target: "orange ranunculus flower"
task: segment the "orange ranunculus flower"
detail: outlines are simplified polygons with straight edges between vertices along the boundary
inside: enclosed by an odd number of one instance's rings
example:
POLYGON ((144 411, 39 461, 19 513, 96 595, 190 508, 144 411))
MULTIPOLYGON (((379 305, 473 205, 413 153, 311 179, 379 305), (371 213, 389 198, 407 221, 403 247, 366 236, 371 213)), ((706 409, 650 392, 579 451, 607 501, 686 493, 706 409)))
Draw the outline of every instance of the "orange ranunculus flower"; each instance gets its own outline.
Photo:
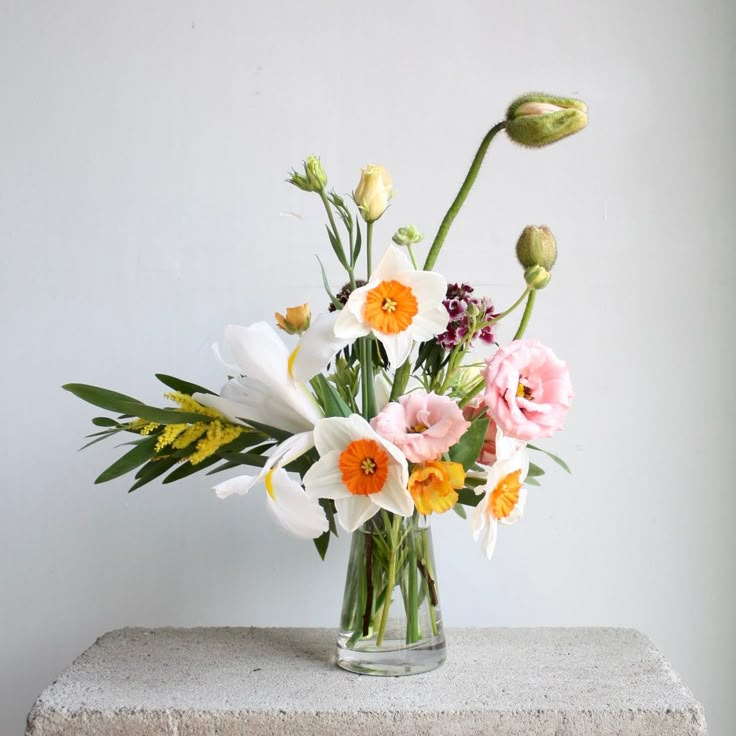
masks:
POLYGON ((440 461, 429 461, 421 465, 416 466, 409 477, 408 488, 417 509, 420 513, 426 515, 433 512, 443 513, 452 508, 458 500, 457 490, 463 487, 465 480, 465 471, 460 463, 440 461))

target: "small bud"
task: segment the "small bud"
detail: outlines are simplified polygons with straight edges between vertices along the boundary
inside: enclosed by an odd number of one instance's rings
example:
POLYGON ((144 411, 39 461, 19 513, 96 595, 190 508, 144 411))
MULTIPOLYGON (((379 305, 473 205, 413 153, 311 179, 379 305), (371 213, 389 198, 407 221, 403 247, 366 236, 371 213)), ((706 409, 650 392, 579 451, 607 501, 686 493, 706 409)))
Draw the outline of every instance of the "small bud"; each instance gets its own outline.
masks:
POLYGON ((301 174, 294 170, 292 170, 287 181, 293 185, 304 191, 311 192, 319 192, 323 191, 327 182, 327 177, 321 164, 320 160, 317 156, 309 155, 303 164, 305 174, 301 174))
POLYGON ((392 239, 394 243, 400 246, 404 246, 413 245, 423 240, 423 234, 413 225, 407 225, 399 228, 393 236, 392 239))
POLYGON ((325 172, 318 157, 314 155, 309 155, 304 163, 306 177, 314 191, 323 191, 327 182, 327 177, 325 172))
POLYGON ((532 93, 516 99, 507 110, 506 123, 506 131, 510 138, 520 144, 532 147, 541 147, 555 142, 581 130, 587 125, 587 107, 582 101, 570 98, 561 98, 538 93, 532 93))
POLYGON ((380 218, 386 209, 392 196, 392 183, 390 173, 382 166, 368 165, 362 172, 360 181, 352 197, 357 205, 361 215, 366 222, 372 222, 380 218))
POLYGON ((555 237, 547 226, 527 226, 522 232, 517 242, 516 249, 517 258, 523 267, 527 268, 538 265, 551 272, 557 258, 557 249, 555 237))
POLYGON ((282 330, 290 334, 301 334, 309 328, 311 320, 311 313, 308 303, 303 305, 294 307, 287 307, 285 316, 279 313, 275 313, 275 319, 278 327, 282 330))
POLYGON ((551 273, 541 265, 535 265, 526 269, 524 273, 524 277, 527 284, 531 289, 538 290, 543 289, 549 282, 551 278, 551 273))

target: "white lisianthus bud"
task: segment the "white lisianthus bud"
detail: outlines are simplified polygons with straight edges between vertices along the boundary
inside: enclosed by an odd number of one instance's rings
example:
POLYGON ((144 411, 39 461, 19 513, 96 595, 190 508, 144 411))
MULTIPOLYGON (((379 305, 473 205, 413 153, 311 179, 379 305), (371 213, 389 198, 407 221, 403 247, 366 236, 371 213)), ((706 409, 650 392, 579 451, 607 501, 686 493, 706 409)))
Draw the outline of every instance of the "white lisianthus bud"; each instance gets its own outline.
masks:
POLYGON ((361 179, 353 195, 355 201, 363 218, 367 222, 372 222, 380 218, 386 209, 392 196, 392 183, 390 174, 383 166, 370 165, 362 170, 361 179))

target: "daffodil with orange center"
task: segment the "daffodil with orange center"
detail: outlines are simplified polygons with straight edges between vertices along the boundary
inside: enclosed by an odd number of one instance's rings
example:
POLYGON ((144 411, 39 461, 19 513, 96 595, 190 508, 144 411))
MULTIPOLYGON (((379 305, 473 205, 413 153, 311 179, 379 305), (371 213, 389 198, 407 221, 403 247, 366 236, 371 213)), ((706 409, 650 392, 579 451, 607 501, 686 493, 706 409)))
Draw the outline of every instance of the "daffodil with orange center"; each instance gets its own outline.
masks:
POLYGON ((303 481, 307 495, 313 498, 334 499, 340 525, 350 533, 382 509, 403 516, 409 516, 413 513, 414 503, 407 489, 408 475, 407 461, 399 449, 379 436, 362 417, 354 414, 346 418, 336 417, 322 419, 315 426, 314 441, 321 458, 304 474, 303 481))
POLYGON ((523 514, 527 492, 523 484, 528 472, 529 463, 525 447, 519 447, 518 442, 506 437, 498 430, 496 441, 496 450, 497 460, 489 470, 486 484, 476 489, 476 493, 485 494, 476 507, 471 520, 474 539, 480 542, 482 550, 488 559, 492 557, 497 541, 499 524, 510 525, 520 520, 523 514))
POLYGON ((417 510, 424 515, 434 513, 444 513, 453 507, 459 498, 456 491, 463 487, 465 480, 465 472, 461 463, 440 461, 430 461, 415 467, 409 478, 409 490, 417 510))
POLYGON ((350 341, 372 333, 383 345, 392 368, 398 368, 410 354, 414 341, 427 341, 445 330, 449 319, 447 311, 443 304, 447 286, 446 278, 434 272, 415 270, 407 256, 397 246, 391 245, 367 283, 351 293, 345 306, 339 313, 334 326, 335 337, 350 341))

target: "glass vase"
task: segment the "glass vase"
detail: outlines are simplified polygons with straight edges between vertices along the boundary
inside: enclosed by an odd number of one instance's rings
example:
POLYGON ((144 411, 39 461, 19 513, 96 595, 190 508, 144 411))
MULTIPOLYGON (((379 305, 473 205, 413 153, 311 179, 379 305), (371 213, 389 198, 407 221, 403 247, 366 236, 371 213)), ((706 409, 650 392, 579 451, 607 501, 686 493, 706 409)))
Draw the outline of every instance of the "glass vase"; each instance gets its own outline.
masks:
POLYGON ((438 668, 446 659, 446 646, 439 603, 430 527, 427 518, 416 513, 410 517, 403 517, 382 511, 364 524, 353 534, 347 572, 337 649, 337 664, 344 669, 361 674, 391 676, 417 674, 438 668))

